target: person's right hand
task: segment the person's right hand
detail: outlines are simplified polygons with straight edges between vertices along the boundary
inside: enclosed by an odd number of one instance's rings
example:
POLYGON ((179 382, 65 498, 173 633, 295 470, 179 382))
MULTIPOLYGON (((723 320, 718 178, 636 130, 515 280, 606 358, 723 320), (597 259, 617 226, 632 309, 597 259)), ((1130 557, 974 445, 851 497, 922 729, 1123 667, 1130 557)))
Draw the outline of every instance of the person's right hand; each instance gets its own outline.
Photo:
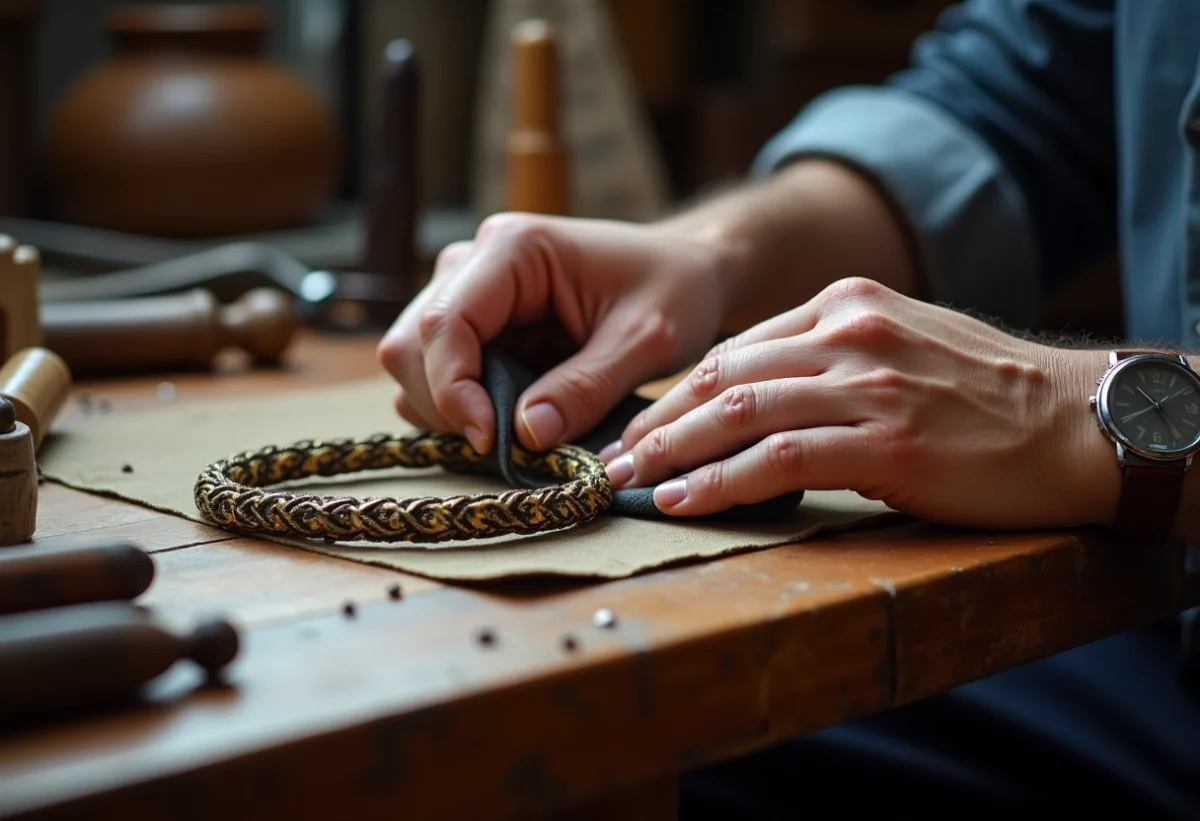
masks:
POLYGON ((723 312, 719 255, 707 241, 679 236, 655 226, 505 212, 485 219, 473 241, 451 244, 439 255, 431 281, 401 313, 378 347, 379 360, 399 384, 395 402, 397 413, 421 428, 463 434, 478 452, 488 452, 495 438, 494 408, 480 382, 482 346, 500 338, 526 351, 558 352, 553 361, 532 363, 517 350, 513 353, 538 369, 549 368, 518 400, 514 425, 520 443, 537 452, 586 434, 628 393, 648 380, 674 372, 703 354, 713 343, 723 312))

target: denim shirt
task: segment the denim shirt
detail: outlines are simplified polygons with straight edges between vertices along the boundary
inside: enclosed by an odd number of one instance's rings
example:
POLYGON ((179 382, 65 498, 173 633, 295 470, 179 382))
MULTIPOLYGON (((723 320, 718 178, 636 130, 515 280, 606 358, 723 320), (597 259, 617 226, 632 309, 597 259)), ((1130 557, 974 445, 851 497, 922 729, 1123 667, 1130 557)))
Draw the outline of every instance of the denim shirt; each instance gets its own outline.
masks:
POLYGON ((1200 128, 1200 2, 1191 0, 969 0, 945 11, 936 28, 915 41, 909 67, 878 87, 846 87, 818 97, 762 149, 753 167, 761 175, 804 156, 837 157, 872 176, 908 220, 931 299, 984 312, 1019 328, 1039 324, 1045 293, 1100 256, 1119 248, 1127 339, 1135 342, 1200 348, 1200 128))

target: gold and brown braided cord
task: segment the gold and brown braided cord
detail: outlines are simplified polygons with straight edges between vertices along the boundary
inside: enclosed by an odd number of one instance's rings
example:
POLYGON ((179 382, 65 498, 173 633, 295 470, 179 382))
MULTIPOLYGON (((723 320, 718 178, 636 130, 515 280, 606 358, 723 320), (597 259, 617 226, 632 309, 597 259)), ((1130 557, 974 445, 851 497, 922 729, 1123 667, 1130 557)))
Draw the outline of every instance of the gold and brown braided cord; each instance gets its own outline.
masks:
POLYGON ((194 489, 196 506, 204 517, 220 527, 244 532, 322 538, 328 541, 433 542, 486 538, 510 534, 532 534, 586 523, 605 511, 612 503, 612 490, 602 461, 586 450, 570 445, 535 454, 514 446, 512 456, 515 466, 562 482, 542 488, 512 490, 497 494, 462 495, 449 497, 365 498, 320 495, 302 491, 263 489, 281 483, 316 476, 335 476, 395 467, 423 468, 438 465, 453 471, 479 473, 484 469, 483 458, 461 437, 433 432, 401 437, 382 434, 367 438, 299 442, 287 447, 269 447, 237 454, 209 465, 199 476, 194 489))

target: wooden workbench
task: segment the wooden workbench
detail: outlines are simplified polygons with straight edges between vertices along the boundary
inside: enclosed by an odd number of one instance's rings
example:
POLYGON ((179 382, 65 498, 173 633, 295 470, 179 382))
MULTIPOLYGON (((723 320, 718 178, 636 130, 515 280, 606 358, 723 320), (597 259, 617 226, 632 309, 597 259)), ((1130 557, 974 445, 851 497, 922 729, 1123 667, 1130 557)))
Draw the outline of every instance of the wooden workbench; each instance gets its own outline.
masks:
MULTIPOLYGON (((40 499, 38 543, 91 536, 128 538, 154 554, 158 577, 141 601, 174 622, 218 611, 231 617, 243 631, 242 651, 226 685, 196 689, 201 678, 185 663, 155 685, 145 706, 0 738, 0 815, 5 817, 150 819, 373 818, 446 819, 670 817, 674 811, 673 776, 686 769, 746 752, 809 731, 922 697, 1180 610, 1200 598, 1175 548, 1136 554, 1111 548, 1092 532, 1008 534, 954 531, 916 523, 862 530, 602 584, 538 581, 460 587, 246 538, 124 503, 45 484, 40 499), (593 614, 606 607, 616 618, 609 628, 593 625, 593 614), (404 594, 396 601, 387 589, 398 582, 404 594)), ((177 403, 211 395, 276 391, 377 374, 372 338, 304 336, 286 370, 169 377, 177 403)), ((158 405, 161 376, 76 386, 91 395, 90 413, 147 413, 158 405)), ((58 421, 63 426, 86 423, 80 404, 72 402, 58 421)))

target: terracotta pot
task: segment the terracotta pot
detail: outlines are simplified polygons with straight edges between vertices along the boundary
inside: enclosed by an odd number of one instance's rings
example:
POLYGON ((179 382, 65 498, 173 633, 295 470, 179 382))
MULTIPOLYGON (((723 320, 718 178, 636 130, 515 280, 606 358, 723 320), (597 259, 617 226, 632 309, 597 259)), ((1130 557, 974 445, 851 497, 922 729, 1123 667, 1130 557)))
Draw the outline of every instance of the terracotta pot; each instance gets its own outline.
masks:
POLYGON ((112 59, 81 77, 64 96, 50 123, 48 153, 59 208, 64 218, 87 225, 143 234, 178 237, 207 237, 282 228, 309 222, 331 195, 337 180, 340 145, 333 117, 305 85, 265 57, 265 42, 271 26, 267 10, 259 5, 156 5, 119 7, 110 15, 108 29, 114 52, 112 59))

